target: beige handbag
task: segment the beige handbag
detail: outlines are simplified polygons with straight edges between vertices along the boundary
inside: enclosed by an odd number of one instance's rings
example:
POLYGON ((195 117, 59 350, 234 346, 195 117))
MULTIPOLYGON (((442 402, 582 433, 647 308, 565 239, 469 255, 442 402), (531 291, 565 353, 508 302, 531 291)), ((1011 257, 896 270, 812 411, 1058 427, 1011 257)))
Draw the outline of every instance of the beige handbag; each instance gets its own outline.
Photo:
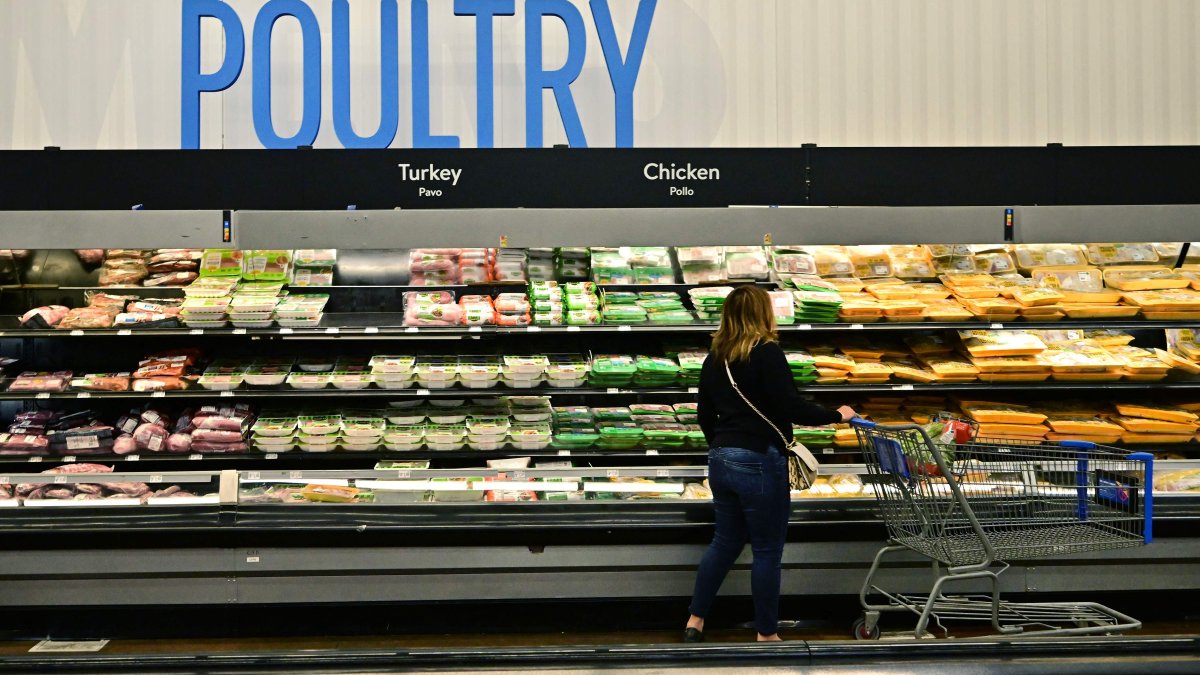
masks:
POLYGON ((727 361, 725 367, 728 379, 734 390, 748 406, 776 432, 784 443, 784 447, 789 451, 787 457, 790 488, 794 490, 804 490, 809 488, 819 473, 819 463, 811 451, 801 443, 793 438, 789 440, 770 419, 759 410, 743 393, 738 386, 732 375, 727 361))

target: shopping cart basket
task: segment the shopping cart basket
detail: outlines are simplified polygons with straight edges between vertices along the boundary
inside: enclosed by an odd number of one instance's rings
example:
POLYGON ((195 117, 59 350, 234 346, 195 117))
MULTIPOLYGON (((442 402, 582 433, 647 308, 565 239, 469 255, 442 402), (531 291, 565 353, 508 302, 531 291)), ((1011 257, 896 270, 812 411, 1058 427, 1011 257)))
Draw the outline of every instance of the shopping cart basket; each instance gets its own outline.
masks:
POLYGON ((1040 635, 1114 633, 1139 628, 1141 622, 1098 604, 1057 602, 1013 603, 999 600, 998 578, 1012 560, 1139 546, 1151 541, 1153 456, 1148 453, 1127 453, 1088 442, 1064 441, 1057 443, 976 438, 959 443, 936 441, 918 425, 880 425, 856 418, 853 422, 890 540, 875 557, 859 596, 865 615, 854 626, 859 639, 877 639, 880 612, 905 610, 920 615, 913 635, 923 638, 931 618, 945 634, 942 620, 989 621, 1002 636, 1023 632, 1040 635), (885 555, 909 549, 933 561, 934 582, 928 597, 891 592, 872 584, 885 555), (991 595, 945 596, 944 584, 975 579, 990 580, 991 595), (885 604, 871 604, 868 596, 883 597, 885 604))

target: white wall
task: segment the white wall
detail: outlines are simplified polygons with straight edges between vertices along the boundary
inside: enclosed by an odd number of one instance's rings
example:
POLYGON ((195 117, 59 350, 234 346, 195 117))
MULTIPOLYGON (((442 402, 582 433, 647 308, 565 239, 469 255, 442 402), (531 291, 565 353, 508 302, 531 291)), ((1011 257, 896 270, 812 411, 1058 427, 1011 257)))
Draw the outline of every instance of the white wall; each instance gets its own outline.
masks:
MULTIPOLYGON (((1182 0, 659 0, 634 100, 636 146, 790 146, 809 141, 828 146, 1076 145, 1139 144, 1200 144, 1200 1, 1182 0)), ((180 10, 172 0, 0 0, 0 148, 178 148, 180 131, 180 10)), ((466 148, 475 144, 474 19, 454 17, 451 0, 431 0, 432 132, 459 134, 466 148)), ((498 20, 496 35, 497 146, 525 146, 522 1, 517 16, 498 20)), ((586 0, 575 0, 588 26, 587 62, 573 89, 590 146, 613 145, 613 95, 586 0)), ((373 130, 378 118, 378 3, 353 0, 354 120, 360 131, 373 130)), ((204 95, 201 144, 205 148, 260 147, 251 121, 249 52, 243 77, 229 92, 204 95)), ((283 21, 274 44, 275 121, 281 134, 295 129, 299 97, 298 30, 283 21)), ((331 118, 330 0, 308 0, 322 24, 325 60, 323 119, 317 146, 338 147, 331 118)), ((401 123, 394 147, 410 147, 408 2, 400 1, 401 123)), ((610 0, 623 48, 638 0, 610 0)), ((560 63, 566 50, 560 32, 548 21, 545 63, 560 63)), ((566 142, 554 105, 545 97, 546 144, 566 142)), ((254 15, 265 0, 232 0, 250 36, 254 15)), ((205 29, 204 52, 210 70, 222 46, 219 31, 205 29)))

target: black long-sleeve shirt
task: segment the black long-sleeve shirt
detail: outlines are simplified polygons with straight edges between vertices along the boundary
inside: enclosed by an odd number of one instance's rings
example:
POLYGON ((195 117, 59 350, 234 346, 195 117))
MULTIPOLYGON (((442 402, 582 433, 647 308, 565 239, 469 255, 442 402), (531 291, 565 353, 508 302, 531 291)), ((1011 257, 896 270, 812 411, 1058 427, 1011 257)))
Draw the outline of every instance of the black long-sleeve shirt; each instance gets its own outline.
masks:
MULTIPOLYGON (((763 342, 753 348, 747 360, 730 364, 732 374, 743 394, 790 440, 792 423, 809 426, 830 424, 842 421, 840 414, 802 398, 796 388, 783 351, 776 342, 763 342)), ((710 447, 738 447, 765 453, 769 444, 780 448, 781 437, 741 399, 728 380, 723 363, 711 355, 703 363, 699 391, 698 420, 710 447)))

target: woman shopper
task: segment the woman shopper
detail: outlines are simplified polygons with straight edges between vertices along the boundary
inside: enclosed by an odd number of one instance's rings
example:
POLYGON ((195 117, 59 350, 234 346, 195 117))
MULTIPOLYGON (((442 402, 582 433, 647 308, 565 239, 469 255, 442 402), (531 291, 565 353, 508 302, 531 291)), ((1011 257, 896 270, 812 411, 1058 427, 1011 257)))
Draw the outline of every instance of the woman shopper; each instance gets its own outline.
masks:
POLYGON ((796 389, 783 351, 777 341, 776 324, 769 294, 757 286, 742 286, 730 293, 724 305, 720 325, 702 369, 699 393, 699 422, 709 446, 709 478, 716 514, 715 534, 699 566, 685 634, 685 642, 702 642, 704 622, 723 580, 748 540, 753 550, 752 587, 758 641, 777 640, 780 568, 790 509, 790 494, 784 433, 790 433, 792 424, 821 425, 847 421, 857 414, 848 405, 833 411, 804 400, 796 389))

